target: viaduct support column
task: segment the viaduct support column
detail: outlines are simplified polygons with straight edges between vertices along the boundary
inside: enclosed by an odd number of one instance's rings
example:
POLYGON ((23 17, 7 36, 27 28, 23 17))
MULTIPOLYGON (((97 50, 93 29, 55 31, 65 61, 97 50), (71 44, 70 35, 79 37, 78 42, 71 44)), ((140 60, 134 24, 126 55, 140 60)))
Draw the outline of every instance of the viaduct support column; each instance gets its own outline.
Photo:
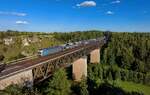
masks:
POLYGON ((73 74, 73 79, 76 81, 80 81, 84 75, 86 78, 87 74, 87 57, 85 56, 73 62, 72 68, 73 72, 72 70, 73 74))
POLYGON ((90 53, 90 63, 100 63, 100 49, 99 48, 94 50, 90 53))

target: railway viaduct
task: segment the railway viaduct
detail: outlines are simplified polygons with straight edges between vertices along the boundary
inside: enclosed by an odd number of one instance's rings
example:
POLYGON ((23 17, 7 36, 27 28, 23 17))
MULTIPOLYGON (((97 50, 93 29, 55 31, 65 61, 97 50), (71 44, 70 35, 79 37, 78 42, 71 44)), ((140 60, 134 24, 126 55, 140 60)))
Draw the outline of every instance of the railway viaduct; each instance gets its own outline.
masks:
POLYGON ((90 57, 90 63, 91 63, 95 64, 100 63, 100 51, 101 47, 105 44, 105 40, 103 36, 102 38, 97 41, 93 42, 95 43, 90 43, 86 45, 81 45, 74 48, 68 49, 64 51, 53 54, 50 55, 45 57, 41 57, 34 59, 27 60, 19 63, 6 66, 5 70, 3 70, 0 74, 0 90, 1 90, 8 86, 12 84, 18 84, 25 85, 29 87, 31 87, 35 84, 40 82, 50 77, 54 71, 58 69, 59 68, 64 68, 70 65, 72 65, 72 75, 74 80, 76 81, 80 81, 82 77, 83 76, 87 77, 87 62, 88 58, 87 55, 91 56, 90 57))

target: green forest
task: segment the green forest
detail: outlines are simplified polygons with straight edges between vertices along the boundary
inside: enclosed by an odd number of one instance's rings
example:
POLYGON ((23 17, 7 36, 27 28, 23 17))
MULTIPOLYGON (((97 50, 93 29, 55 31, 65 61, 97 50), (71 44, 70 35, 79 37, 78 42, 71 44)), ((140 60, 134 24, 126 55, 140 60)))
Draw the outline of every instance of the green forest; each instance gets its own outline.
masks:
MULTIPOLYGON (((109 38, 108 43, 104 45, 101 49, 101 56, 100 58, 101 62, 97 64, 88 63, 88 77, 83 77, 81 82, 76 82, 72 80, 71 70, 72 66, 64 69, 61 68, 55 71, 53 75, 48 79, 37 85, 31 88, 24 87, 20 85, 12 85, 8 87, 4 90, 0 91, 0 95, 150 95, 150 33, 143 33, 145 32, 140 33, 132 32, 134 33, 124 32, 109 32, 109 38)), ((27 56, 36 54, 38 49, 42 48, 61 44, 69 42, 73 42, 81 40, 96 38, 104 36, 106 33, 106 31, 99 31, 95 30, 87 31, 80 31, 65 33, 60 32, 60 33, 56 32, 52 33, 45 33, 35 32, 37 33, 29 32, 21 32, 8 30, 7 32, 0 32, 0 58, 1 62, 5 62, 19 58, 27 56), (40 39, 37 42, 31 43, 27 46, 21 46, 22 42, 21 39, 27 37, 40 39), (15 38, 15 42, 9 46, 4 44, 3 39, 10 37, 15 38), (28 53, 28 55, 25 55, 21 52, 24 51, 28 53), (16 52, 14 53, 10 53, 11 51, 16 52)))

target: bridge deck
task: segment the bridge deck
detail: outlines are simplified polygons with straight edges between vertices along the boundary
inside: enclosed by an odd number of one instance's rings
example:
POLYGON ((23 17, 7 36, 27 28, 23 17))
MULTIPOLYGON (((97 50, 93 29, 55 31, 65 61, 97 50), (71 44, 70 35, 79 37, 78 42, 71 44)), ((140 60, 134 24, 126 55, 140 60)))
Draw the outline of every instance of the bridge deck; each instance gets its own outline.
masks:
POLYGON ((85 46, 77 46, 77 47, 70 49, 68 49, 64 51, 49 55, 50 56, 41 57, 34 59, 28 60, 21 62, 20 62, 16 64, 11 64, 7 66, 6 66, 5 70, 3 70, 0 74, 0 79, 2 79, 6 77, 20 72, 25 70, 30 69, 38 65, 40 65, 38 64, 48 60, 53 60, 54 59, 62 56, 69 53, 73 53, 75 51, 79 50, 83 48, 85 48, 85 46))

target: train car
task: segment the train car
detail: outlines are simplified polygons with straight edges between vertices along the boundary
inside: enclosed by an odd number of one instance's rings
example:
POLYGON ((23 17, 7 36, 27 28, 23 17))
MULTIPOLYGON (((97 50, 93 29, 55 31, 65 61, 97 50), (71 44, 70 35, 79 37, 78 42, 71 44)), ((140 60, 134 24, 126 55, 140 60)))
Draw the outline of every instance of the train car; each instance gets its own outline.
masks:
POLYGON ((41 49, 38 51, 38 55, 41 56, 45 56, 56 53, 57 52, 59 52, 63 50, 63 46, 54 46, 56 47, 52 47, 41 49))
POLYGON ((69 43, 65 44, 65 48, 64 46, 65 49, 73 48, 77 46, 75 43, 69 43))

